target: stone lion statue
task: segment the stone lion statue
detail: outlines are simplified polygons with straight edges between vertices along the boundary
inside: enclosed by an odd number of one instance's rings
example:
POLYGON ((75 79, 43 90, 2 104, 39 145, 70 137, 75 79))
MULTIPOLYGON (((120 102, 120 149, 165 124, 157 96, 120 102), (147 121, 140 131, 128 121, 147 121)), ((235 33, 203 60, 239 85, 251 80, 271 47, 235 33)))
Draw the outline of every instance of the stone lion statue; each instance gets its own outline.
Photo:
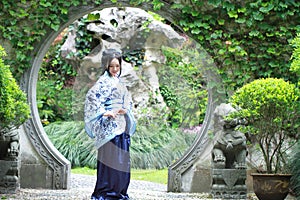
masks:
POLYGON ((4 133, 0 131, 0 160, 17 160, 18 154, 19 156, 19 135, 17 131, 6 132, 4 133))
POLYGON ((229 114, 235 110, 231 105, 227 104, 222 104, 216 108, 214 115, 215 130, 216 134, 214 135, 218 137, 213 148, 212 155, 212 159, 214 167, 215 168, 241 169, 245 169, 246 165, 245 163, 247 154, 246 143, 246 139, 245 134, 238 130, 238 128, 246 123, 244 120, 238 119, 227 120, 226 118, 229 114))

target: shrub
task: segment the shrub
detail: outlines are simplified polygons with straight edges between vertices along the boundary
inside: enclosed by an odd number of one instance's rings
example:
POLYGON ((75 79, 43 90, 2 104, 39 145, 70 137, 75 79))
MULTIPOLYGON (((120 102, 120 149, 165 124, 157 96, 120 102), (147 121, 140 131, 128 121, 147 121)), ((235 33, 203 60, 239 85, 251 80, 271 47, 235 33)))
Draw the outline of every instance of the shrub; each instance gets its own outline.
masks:
POLYGON ((40 118, 42 119, 42 123, 46 125, 52 122, 59 121, 72 121, 74 113, 73 110, 75 108, 74 103, 74 92, 72 88, 64 87, 58 84, 56 84, 56 80, 54 78, 50 78, 46 80, 39 80, 37 86, 37 104, 39 111, 40 118))
POLYGON ((298 88, 293 84, 287 82, 282 79, 271 78, 259 79, 245 85, 242 88, 238 89, 230 99, 231 104, 238 110, 230 117, 237 117, 246 119, 248 124, 247 128, 244 131, 249 133, 248 138, 250 142, 257 143, 259 146, 265 162, 266 171, 269 173, 274 173, 282 171, 286 168, 286 162, 287 151, 294 145, 296 140, 299 139, 300 115, 300 93, 298 88))
MULTIPOLYGON (((193 127, 202 124, 205 116, 208 97, 207 89, 206 87, 205 78, 201 69, 202 65, 200 62, 201 54, 186 44, 181 50, 164 47, 163 49, 163 53, 166 58, 166 63, 157 71, 160 84, 160 91, 170 111, 168 118, 170 124, 174 127, 193 127)), ((187 42, 192 44, 192 41, 187 42)))
POLYGON ((20 89, 10 71, 9 66, 4 64, 2 57, 6 56, 4 48, 0 45, 0 132, 6 132, 14 128, 17 128, 25 122, 29 117, 30 112, 29 107, 25 93, 20 89))

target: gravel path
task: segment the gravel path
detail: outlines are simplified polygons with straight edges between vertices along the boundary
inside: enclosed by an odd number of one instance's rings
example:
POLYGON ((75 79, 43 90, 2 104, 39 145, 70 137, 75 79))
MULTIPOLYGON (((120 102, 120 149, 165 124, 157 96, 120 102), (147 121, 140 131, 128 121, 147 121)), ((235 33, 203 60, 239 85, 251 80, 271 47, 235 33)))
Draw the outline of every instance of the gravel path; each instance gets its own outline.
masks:
MULTIPOLYGON (((12 200, 61 200, 89 200, 93 190, 96 180, 96 176, 83 175, 77 174, 71 174, 71 184, 70 189, 66 190, 55 190, 33 189, 22 189, 16 194, 0 194, 1 200, 5 199, 12 200)), ((161 200, 176 199, 180 200, 185 199, 196 199, 203 198, 203 194, 189 194, 167 193, 167 185, 154 183, 145 181, 131 180, 128 192, 132 200, 161 200)))
MULTIPOLYGON (((96 181, 96 176, 83 175, 77 174, 71 174, 71 184, 70 189, 66 190, 55 190, 33 189, 22 189, 16 194, 0 194, 1 200, 60 200, 89 200, 91 195, 93 191, 94 185, 96 181)), ((209 194, 189 193, 167 193, 167 185, 155 183, 144 181, 135 180, 131 180, 131 182, 128 191, 131 200, 184 200, 207 199, 212 199, 209 194)), ((248 200, 257 200, 257 198, 252 194, 250 194, 248 200)))

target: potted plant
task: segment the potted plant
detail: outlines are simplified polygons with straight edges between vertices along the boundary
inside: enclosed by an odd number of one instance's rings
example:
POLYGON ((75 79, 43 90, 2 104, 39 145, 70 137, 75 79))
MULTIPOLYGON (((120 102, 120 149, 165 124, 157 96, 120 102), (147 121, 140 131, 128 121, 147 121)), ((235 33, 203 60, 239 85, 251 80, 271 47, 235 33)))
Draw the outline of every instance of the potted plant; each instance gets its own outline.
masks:
MULTIPOLYGON (((273 78, 257 79, 245 85, 239 89, 231 96, 229 101, 237 111, 231 114, 230 117, 237 117, 245 119, 247 122, 247 126, 242 131, 245 133, 248 140, 253 146, 257 145, 264 162, 260 171, 269 174, 267 179, 271 180, 284 172, 288 168, 287 164, 288 160, 289 152, 299 138, 300 93, 298 88, 294 85, 281 79, 273 78)), ((252 174, 253 178, 253 189, 259 199, 266 199, 265 198, 274 200, 279 199, 284 199, 288 193, 288 182, 291 175, 284 175, 285 180, 279 182, 273 181, 274 186, 259 179, 259 183, 256 185, 255 178, 260 175, 258 174, 252 174), (272 188, 278 192, 282 192, 285 194, 276 194, 272 197, 268 196, 270 193, 272 188), (256 189, 262 189, 261 193, 257 193, 256 189), (282 189, 277 188, 283 185, 282 189)))

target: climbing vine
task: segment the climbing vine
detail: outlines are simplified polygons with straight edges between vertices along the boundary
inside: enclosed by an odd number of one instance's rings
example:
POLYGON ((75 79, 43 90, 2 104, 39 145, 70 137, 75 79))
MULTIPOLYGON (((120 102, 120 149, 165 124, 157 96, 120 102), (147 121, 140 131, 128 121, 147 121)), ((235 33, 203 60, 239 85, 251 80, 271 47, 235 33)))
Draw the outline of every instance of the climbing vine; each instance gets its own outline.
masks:
MULTIPOLYGON (((13 58, 5 61, 13 67, 11 69, 14 75, 18 78, 30 66, 30 62, 34 53, 34 47, 37 42, 41 41, 46 34, 48 29, 52 29, 56 31, 59 29, 61 23, 66 21, 68 18, 68 9, 72 6, 87 5, 87 1, 73 0, 68 1, 62 0, 42 0, 38 1, 28 0, 23 0, 18 3, 8 0, 1 1, 0 27, 0 31, 3 39, 10 41, 11 45, 14 50, 9 57, 13 58)), ((95 4, 100 4, 102 1, 94 1, 95 4)))
POLYGON ((292 59, 291 67, 291 71, 292 71, 298 74, 299 76, 300 74, 300 33, 298 33, 296 38, 293 39, 291 43, 294 49, 293 52, 291 59, 292 59))
MULTIPOLYGON (((182 1, 142 0, 130 0, 129 3, 134 6, 141 6, 144 2, 152 6, 154 12, 169 4, 174 12, 181 13, 180 18, 173 22, 173 25, 179 26, 187 33, 199 42, 209 53, 213 58, 222 77, 227 91, 232 91, 241 86, 245 83, 257 78, 264 77, 280 77, 296 83, 298 78, 296 74, 289 70, 292 48, 290 42, 300 30, 300 2, 293 0, 274 0, 265 2, 261 0, 231 1, 212 0, 202 1, 190 0, 182 1)), ((83 1, 77 0, 42 0, 38 1, 28 0, 23 0, 18 3, 13 2, 9 0, 2 0, 0 4, 2 8, 0 12, 0 24, 1 40, 9 41, 14 51, 8 53, 11 59, 5 60, 12 68, 13 73, 17 78, 30 66, 30 62, 35 52, 34 46, 43 39, 49 29, 57 31, 62 23, 68 19, 69 8, 81 5, 101 5, 102 1, 98 0, 83 1)), ((110 0, 118 6, 121 6, 121 2, 117 0, 110 0)))
POLYGON ((174 4, 172 8, 181 10, 183 16, 179 22, 179 24, 186 32, 190 32, 197 40, 210 54, 213 58, 223 79, 228 92, 233 90, 254 79, 264 77, 281 77, 287 80, 294 82, 298 79, 295 74, 289 72, 289 61, 292 51, 290 42, 300 30, 300 2, 296 1, 271 1, 265 2, 260 0, 239 2, 231 1, 212 0, 204 1, 197 1, 189 0, 185 5, 181 4, 174 4))

